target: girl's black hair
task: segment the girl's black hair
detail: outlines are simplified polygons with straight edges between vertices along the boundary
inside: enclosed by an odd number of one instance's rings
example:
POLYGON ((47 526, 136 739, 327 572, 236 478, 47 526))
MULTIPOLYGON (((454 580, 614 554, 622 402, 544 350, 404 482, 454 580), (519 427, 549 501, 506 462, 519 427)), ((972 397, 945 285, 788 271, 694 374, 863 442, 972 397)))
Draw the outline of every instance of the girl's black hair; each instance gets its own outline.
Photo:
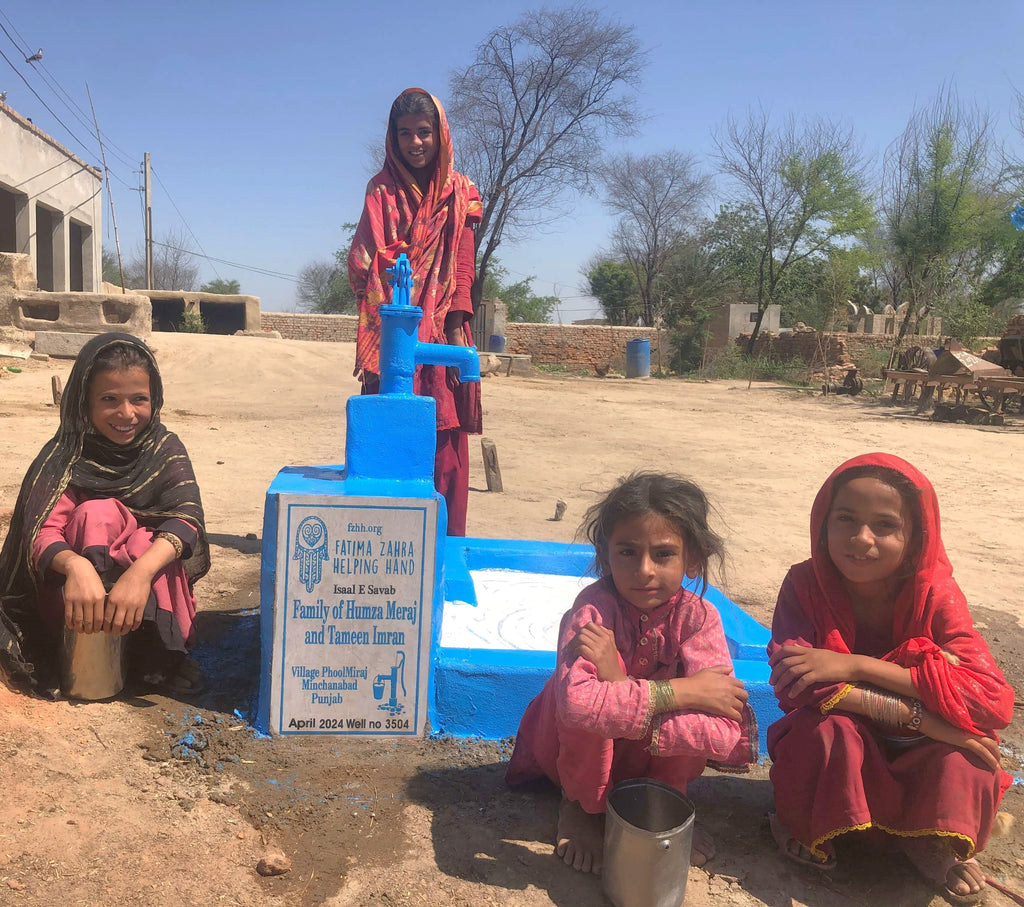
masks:
POLYGON ((143 353, 139 348, 128 343, 115 342, 108 346, 96 355, 90 370, 90 380, 96 373, 104 371, 122 371, 136 367, 143 368, 153 378, 154 370, 152 360, 143 353))
POLYGON ((683 540, 687 574, 695 572, 701 583, 701 595, 707 589, 709 564, 713 558, 721 571, 724 561, 724 541, 709 525, 708 519, 711 508, 706 495, 696 484, 677 475, 639 471, 620 479, 615 487, 599 502, 590 507, 584 517, 581 533, 593 544, 595 551, 594 569, 601 577, 609 573, 608 543, 616 525, 625 519, 644 514, 658 514, 672 524, 683 540))
POLYGON ((400 118, 409 115, 427 116, 431 118, 435 131, 439 129, 439 118, 437 110, 429 94, 416 91, 407 91, 397 97, 391 107, 389 115, 389 129, 392 146, 397 149, 397 123, 400 118))
MULTIPOLYGON (((911 479, 897 470, 885 466, 864 464, 852 467, 838 475, 833 483, 832 496, 828 512, 830 515, 836 497, 841 489, 851 481, 861 478, 874 478, 889 486, 899 493, 902 502, 909 514, 912 525, 906 552, 899 573, 908 575, 913 572, 922 547, 922 519, 920 499, 920 490, 911 479)), ((819 543, 823 551, 828 551, 828 515, 822 525, 819 543)))

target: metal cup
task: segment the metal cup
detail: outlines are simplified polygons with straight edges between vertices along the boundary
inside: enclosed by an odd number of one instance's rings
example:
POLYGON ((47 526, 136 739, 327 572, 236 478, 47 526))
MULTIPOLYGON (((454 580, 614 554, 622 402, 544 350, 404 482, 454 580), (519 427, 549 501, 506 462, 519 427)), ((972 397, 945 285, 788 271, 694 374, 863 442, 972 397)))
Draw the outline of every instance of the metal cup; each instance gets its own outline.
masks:
POLYGON ((652 779, 640 778, 619 782, 608 795, 607 802, 602 877, 605 892, 615 907, 680 907, 684 900, 688 876, 694 817, 694 805, 674 787, 652 779))
POLYGON ((126 636, 101 632, 86 634, 64 627, 59 660, 60 686, 64 695, 70 698, 89 701, 107 699, 120 693, 125 683, 127 656, 126 636))

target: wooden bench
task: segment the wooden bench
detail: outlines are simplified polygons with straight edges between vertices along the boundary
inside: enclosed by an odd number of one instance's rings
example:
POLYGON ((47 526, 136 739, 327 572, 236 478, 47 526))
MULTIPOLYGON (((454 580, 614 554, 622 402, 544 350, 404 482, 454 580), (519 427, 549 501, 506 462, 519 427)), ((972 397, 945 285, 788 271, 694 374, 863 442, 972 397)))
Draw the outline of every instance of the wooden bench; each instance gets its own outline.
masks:
POLYGON ((896 402, 902 384, 903 390, 902 399, 906 402, 912 400, 919 386, 922 391, 917 412, 922 412, 932 401, 933 395, 936 402, 942 402, 943 394, 947 388, 954 390, 957 402, 961 402, 971 390, 976 390, 976 378, 972 375, 939 375, 929 376, 928 372, 922 369, 912 370, 887 370, 885 379, 894 381, 892 401, 896 402))
POLYGON ((1006 376, 994 376, 992 377, 978 377, 975 382, 978 395, 987 408, 994 412, 1003 413, 1007 396, 1018 395, 1020 412, 1024 414, 1024 377, 1006 376), (988 395, 994 397, 994 402, 990 402, 988 395))
POLYGON ((901 383, 903 387, 903 400, 908 401, 913 398, 918 384, 923 384, 927 380, 928 374, 926 370, 922 369, 905 370, 905 371, 889 369, 885 373, 886 380, 894 381, 893 388, 892 401, 896 402, 901 383))

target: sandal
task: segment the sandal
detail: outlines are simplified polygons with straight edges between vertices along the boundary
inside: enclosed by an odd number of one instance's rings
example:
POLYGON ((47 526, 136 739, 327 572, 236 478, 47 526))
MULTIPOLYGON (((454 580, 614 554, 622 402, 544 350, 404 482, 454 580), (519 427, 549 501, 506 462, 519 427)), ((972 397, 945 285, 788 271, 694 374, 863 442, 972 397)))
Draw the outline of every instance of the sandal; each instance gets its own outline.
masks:
POLYGON ((830 845, 826 846, 828 854, 826 858, 819 858, 792 836, 779 820, 775 813, 770 813, 768 817, 772 835, 782 854, 796 863, 822 871, 829 871, 835 868, 837 864, 836 857, 830 845))
POLYGON ((144 681, 167 695, 176 696, 192 696, 197 695, 205 690, 205 679, 202 671, 197 662, 190 657, 183 655, 174 668, 167 672, 157 671, 144 675, 144 681))
POLYGON ((986 885, 984 876, 976 859, 960 860, 942 840, 930 837, 904 839, 899 842, 900 848, 924 880, 928 883, 950 903, 956 905, 975 905, 982 899, 986 885), (951 882, 950 874, 953 869, 960 866, 978 867, 981 877, 979 890, 966 893, 958 893, 952 889, 951 884, 962 882, 969 884, 964 876, 959 874, 951 882))

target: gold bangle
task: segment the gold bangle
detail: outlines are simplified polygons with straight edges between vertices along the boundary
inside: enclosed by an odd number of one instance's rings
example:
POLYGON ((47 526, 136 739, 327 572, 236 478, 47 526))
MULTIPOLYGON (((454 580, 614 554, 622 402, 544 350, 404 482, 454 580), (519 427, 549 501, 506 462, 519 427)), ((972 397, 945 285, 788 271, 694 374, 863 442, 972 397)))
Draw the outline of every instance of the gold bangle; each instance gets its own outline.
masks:
POLYGON ((654 709, 655 714, 662 714, 676 709, 674 690, 669 680, 658 680, 654 681, 648 681, 651 685, 653 693, 654 709))
POLYGON ((175 559, 181 559, 184 549, 183 541, 174 534, 166 531, 156 532, 155 538, 163 539, 169 542, 173 547, 175 551, 175 559))

